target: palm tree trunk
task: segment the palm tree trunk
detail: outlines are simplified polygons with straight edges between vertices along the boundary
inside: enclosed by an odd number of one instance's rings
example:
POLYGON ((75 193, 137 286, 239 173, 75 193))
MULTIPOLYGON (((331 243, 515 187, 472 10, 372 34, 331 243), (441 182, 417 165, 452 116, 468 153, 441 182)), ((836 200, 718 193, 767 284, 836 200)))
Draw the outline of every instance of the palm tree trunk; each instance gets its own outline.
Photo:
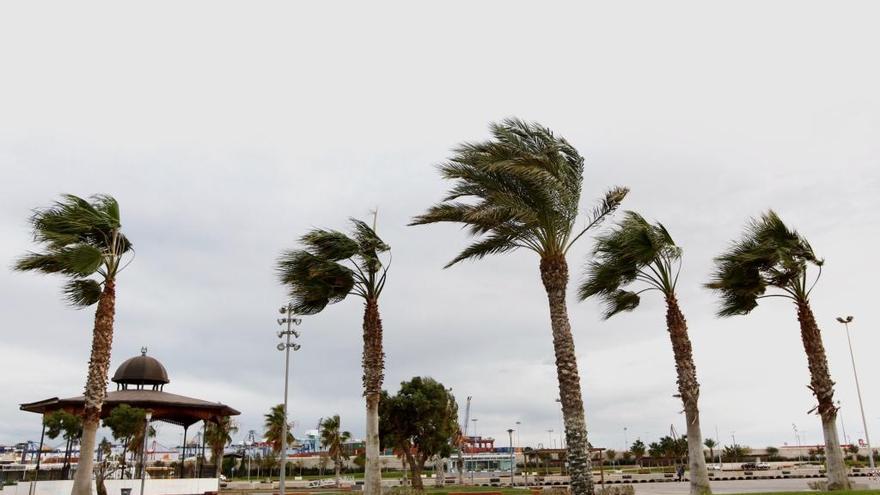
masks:
POLYGON ((99 426, 102 408, 106 392, 112 343, 115 312, 115 279, 107 277, 96 311, 88 374, 84 396, 83 429, 80 455, 72 489, 72 495, 91 495, 91 489, 97 430, 99 426))
POLYGON ((568 280, 568 268, 564 256, 542 258, 540 266, 541 276, 548 298, 560 396, 566 439, 571 491, 574 495, 593 495, 592 465, 588 446, 585 416, 573 338, 571 332, 570 322, 567 314, 566 291, 568 280))
POLYGON ((219 479, 222 473, 223 454, 223 450, 219 450, 219 455, 214 455, 214 459, 216 466, 215 477, 219 479))
POLYGON ((688 333, 686 320, 679 307, 675 295, 668 295, 666 299, 667 305, 667 328, 670 335, 676 363, 677 378, 679 394, 683 403, 687 425, 687 434, 690 480, 690 495, 706 495, 711 493, 707 467, 703 450, 703 442, 700 426, 698 402, 699 396, 699 384, 693 359, 692 348, 688 333))
POLYGON ((811 376, 811 383, 809 387, 818 401, 817 411, 821 418, 825 443, 825 451, 828 486, 829 490, 844 490, 850 487, 836 426, 837 410, 833 400, 834 385, 829 372, 827 360, 819 328, 816 322, 808 301, 799 301, 797 305, 801 334, 811 376))
POLYGON ((384 358, 382 335, 382 324, 379 312, 378 301, 374 298, 368 298, 365 304, 363 323, 363 336, 364 344, 362 361, 364 394, 366 401, 365 473, 363 490, 365 495, 381 495, 381 474, 379 432, 379 399, 383 380, 384 358))
POLYGON ((341 485, 341 480, 340 482, 341 477, 340 475, 341 461, 338 457, 337 459, 334 459, 335 477, 335 484, 338 489, 341 485))

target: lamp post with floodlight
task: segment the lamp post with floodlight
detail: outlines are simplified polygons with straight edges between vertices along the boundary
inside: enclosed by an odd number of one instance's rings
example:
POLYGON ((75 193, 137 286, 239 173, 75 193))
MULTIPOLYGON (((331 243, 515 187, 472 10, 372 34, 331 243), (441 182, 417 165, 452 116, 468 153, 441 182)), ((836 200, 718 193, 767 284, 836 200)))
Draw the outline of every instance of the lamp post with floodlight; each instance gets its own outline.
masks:
POLYGON ((868 450, 869 465, 872 471, 875 469, 875 465, 873 451, 871 445, 862 399, 856 365, 855 364, 849 329, 848 325, 853 321, 853 316, 844 317, 837 317, 837 321, 841 323, 845 326, 848 343, 857 392, 865 436, 865 440, 867 444, 868 450))
POLYGON ((286 340, 277 345, 277 350, 285 352, 284 402, 283 403, 283 418, 281 432, 281 451, 279 485, 279 495, 285 495, 286 468, 288 463, 287 452, 288 420, 287 422, 288 402, 288 390, 290 359, 290 350, 298 351, 301 345, 291 342, 291 336, 298 338, 299 334, 292 326, 301 324, 301 319, 294 317, 293 304, 289 304, 280 308, 280 313, 285 316, 276 320, 280 326, 286 326, 286 330, 281 330, 277 332, 278 338, 286 340))

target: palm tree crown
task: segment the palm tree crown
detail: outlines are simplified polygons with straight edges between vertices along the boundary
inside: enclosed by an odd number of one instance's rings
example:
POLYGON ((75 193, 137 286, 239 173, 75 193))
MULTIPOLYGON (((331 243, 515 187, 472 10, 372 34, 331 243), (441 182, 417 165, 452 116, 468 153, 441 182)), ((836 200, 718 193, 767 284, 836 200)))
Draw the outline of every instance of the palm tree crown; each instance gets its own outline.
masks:
POLYGON ((132 245, 120 231, 121 227, 119 205, 115 199, 106 195, 95 195, 88 200, 68 194, 48 208, 36 210, 30 221, 33 229, 34 241, 43 247, 43 252, 31 252, 18 259, 13 268, 19 271, 36 271, 49 274, 59 274, 68 278, 63 291, 69 303, 77 307, 86 307, 97 303, 100 298, 103 284, 108 280, 112 280, 124 266, 123 261, 124 254, 132 250, 132 245))
POLYGON ((757 300, 768 297, 786 297, 798 302, 807 302, 812 289, 821 274, 823 260, 817 258, 807 240, 797 232, 788 228, 773 210, 751 221, 743 238, 732 244, 728 251, 715 259, 717 268, 707 287, 720 292, 721 306, 718 312, 719 317, 747 314, 758 305, 757 300), (807 270, 810 264, 818 267, 819 271, 813 283, 808 283, 807 270), (781 290, 782 294, 764 294, 771 287, 781 290))
POLYGON ((579 298, 583 300, 598 295, 606 304, 604 315, 606 319, 622 311, 630 311, 636 308, 640 302, 640 293, 656 290, 667 296, 674 296, 680 266, 682 250, 678 247, 665 227, 659 223, 652 225, 636 212, 626 211, 623 218, 613 230, 597 238, 592 261, 588 265, 586 278, 579 288, 579 298), (642 282, 649 287, 633 292, 622 289, 633 282, 642 282))
POLYGON ((380 259, 380 255, 390 249, 367 223, 356 219, 351 219, 353 226, 353 237, 338 231, 314 229, 300 238, 303 249, 285 251, 279 258, 277 268, 282 283, 289 287, 295 310, 298 314, 316 314, 329 304, 341 301, 350 293, 368 299, 378 298, 384 287, 387 271, 380 259))
POLYGON ((590 219, 582 230, 574 232, 578 212, 585 159, 564 138, 558 137, 546 127, 516 119, 507 119, 502 122, 489 124, 493 140, 459 145, 450 159, 439 167, 442 177, 455 182, 442 202, 429 208, 427 212, 414 218, 411 225, 417 225, 441 222, 456 222, 466 225, 473 236, 482 237, 466 248, 449 263, 447 267, 467 259, 478 259, 490 254, 501 253, 522 247, 533 250, 543 257, 563 256, 582 234, 616 209, 628 191, 624 188, 613 188, 593 211, 590 219))
MULTIPOLYGON (((272 444, 273 449, 276 453, 281 451, 282 437, 282 431, 285 421, 284 408, 284 404, 279 404, 272 407, 268 413, 264 415, 264 424, 266 441, 272 444)), ((287 434, 287 445, 292 445, 295 440, 291 432, 292 427, 289 423, 286 428, 287 434)))
POLYGON ((321 438, 321 444, 327 447, 330 458, 337 462, 344 454, 344 449, 345 443, 349 441, 351 437, 350 431, 341 431, 341 420, 339 415, 335 415, 322 421, 320 434, 321 438))

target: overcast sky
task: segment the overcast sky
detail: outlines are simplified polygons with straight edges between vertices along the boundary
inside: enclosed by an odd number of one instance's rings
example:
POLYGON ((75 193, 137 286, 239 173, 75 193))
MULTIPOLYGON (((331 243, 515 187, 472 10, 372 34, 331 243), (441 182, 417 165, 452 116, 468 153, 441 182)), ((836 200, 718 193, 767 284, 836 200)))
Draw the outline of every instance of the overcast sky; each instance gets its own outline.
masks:
MULTIPOLYGON (((31 208, 48 205, 61 193, 113 195, 121 202, 124 230, 137 247, 137 259, 120 275, 112 369, 146 345, 172 377, 166 391, 227 403, 241 411, 239 440, 249 428, 261 431, 262 415, 282 398, 283 356, 275 349, 277 308, 287 299, 272 270, 277 255, 311 227, 346 228, 348 216, 367 217, 378 206, 379 234, 392 246, 393 263, 381 302, 387 358, 386 389, 416 375, 432 376, 454 390, 461 412, 469 394, 478 434, 494 436, 507 446, 505 430, 521 420, 521 444, 547 443, 562 430, 547 306, 534 253, 520 252, 441 269, 468 240, 456 226, 405 227, 409 219, 440 198, 447 187, 434 169, 460 141, 486 139, 488 122, 514 116, 543 123, 571 141, 587 159, 582 204, 585 211, 612 184, 633 189, 623 206, 665 223, 685 252, 679 297, 689 324, 700 382, 703 434, 756 447, 794 441, 793 422, 813 444, 822 441, 819 418, 807 414, 814 404, 794 306, 770 298, 749 316, 718 320, 715 296, 701 287, 712 269, 711 261, 741 230, 747 219, 771 207, 806 236, 828 264, 813 296, 848 439, 863 438, 845 333, 834 317, 850 313, 869 426, 880 440, 880 370, 875 255, 880 238, 880 108, 876 3, 743 2, 711 3, 518 4, 513 2, 374 3, 274 3, 56 4, 21 2, 0 9, 0 198, 0 311, 2 315, 0 443, 39 439, 39 417, 18 410, 19 403, 82 393, 94 311, 66 308, 60 294, 61 279, 7 270, 15 258, 33 247, 27 223, 31 208)), ((621 449, 626 437, 650 440, 684 426, 661 299, 646 296, 639 310, 602 322, 597 303, 575 303, 572 283, 569 304, 592 444, 621 449)), ((361 302, 354 297, 302 322, 302 350, 293 356, 290 406, 298 435, 334 413, 357 438, 364 434, 361 388, 361 302)), ((570 253, 573 282, 577 281, 593 240, 585 238, 570 253)), ((169 445, 179 441, 180 428, 163 424, 160 441, 169 445)))

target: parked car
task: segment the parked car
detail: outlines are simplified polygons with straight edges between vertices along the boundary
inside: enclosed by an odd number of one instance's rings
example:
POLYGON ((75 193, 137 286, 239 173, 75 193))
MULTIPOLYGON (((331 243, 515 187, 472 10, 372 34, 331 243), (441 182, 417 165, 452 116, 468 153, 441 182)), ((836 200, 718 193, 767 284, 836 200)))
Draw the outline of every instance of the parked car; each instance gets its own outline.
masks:
POLYGON ((711 471, 722 471, 723 469, 721 465, 719 464, 709 464, 708 466, 707 464, 707 469, 711 471))

